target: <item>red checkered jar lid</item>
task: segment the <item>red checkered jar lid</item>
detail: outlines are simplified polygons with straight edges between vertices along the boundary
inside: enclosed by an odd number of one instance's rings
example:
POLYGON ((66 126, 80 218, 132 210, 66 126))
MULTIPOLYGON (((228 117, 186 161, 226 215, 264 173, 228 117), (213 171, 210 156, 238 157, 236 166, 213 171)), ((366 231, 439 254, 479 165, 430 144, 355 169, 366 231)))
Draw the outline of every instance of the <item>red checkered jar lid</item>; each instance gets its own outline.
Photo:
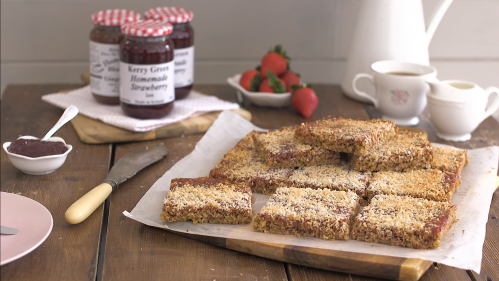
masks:
POLYGON ((155 20, 139 20, 141 21, 132 22, 125 24, 121 26, 121 31, 124 35, 140 37, 154 37, 165 36, 172 33, 173 28, 171 24, 155 20))
POLYGON ((137 21, 141 19, 141 15, 134 11, 123 9, 109 9, 94 13, 91 17, 92 23, 103 26, 120 26, 126 23, 137 21))
POLYGON ((173 7, 157 7, 149 10, 145 12, 145 19, 153 19, 165 22, 172 23, 183 23, 192 21, 193 17, 193 13, 188 9, 173 7))

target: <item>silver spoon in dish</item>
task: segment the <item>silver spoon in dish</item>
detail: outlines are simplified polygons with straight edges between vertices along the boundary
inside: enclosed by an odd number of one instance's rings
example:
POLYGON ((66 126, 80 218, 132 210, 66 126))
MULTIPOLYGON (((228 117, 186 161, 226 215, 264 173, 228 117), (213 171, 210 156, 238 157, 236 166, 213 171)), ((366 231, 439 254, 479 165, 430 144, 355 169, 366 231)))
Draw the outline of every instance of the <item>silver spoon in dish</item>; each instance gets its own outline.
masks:
POLYGON ((78 114, 79 110, 76 106, 72 105, 71 104, 64 112, 60 118, 57 122, 48 132, 41 140, 41 141, 45 141, 49 139, 53 134, 65 124, 75 117, 78 114))

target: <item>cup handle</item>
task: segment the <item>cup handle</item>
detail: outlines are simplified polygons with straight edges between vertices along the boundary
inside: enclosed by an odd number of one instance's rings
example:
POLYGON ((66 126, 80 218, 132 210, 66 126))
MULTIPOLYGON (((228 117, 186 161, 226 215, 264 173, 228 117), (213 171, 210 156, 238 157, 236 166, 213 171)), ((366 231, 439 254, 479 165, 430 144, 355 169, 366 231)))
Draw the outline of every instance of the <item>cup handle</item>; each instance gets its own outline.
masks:
POLYGON ((374 79, 372 75, 370 74, 362 73, 356 74, 352 81, 352 87, 354 92, 358 95, 365 98, 369 99, 374 104, 375 108, 378 108, 377 94, 375 91, 375 95, 377 96, 374 97, 364 92, 359 90, 356 86, 356 83, 358 79, 363 78, 367 78, 374 86, 374 79))
POLYGON ((483 118, 480 122, 480 123, 490 116, 491 115, 497 110, 499 109, 499 88, 495 87, 490 87, 485 90, 487 93, 489 98, 491 94, 496 94, 496 96, 486 110, 483 118))

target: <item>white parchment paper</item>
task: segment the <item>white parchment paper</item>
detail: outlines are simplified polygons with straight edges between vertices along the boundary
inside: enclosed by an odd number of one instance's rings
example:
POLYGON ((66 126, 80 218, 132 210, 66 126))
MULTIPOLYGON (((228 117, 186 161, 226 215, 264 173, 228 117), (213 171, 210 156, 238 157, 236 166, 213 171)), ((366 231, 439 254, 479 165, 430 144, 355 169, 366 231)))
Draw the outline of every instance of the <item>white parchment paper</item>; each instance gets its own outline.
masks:
MULTIPOLYGON (((185 222, 163 223, 159 218, 163 205, 163 200, 167 195, 171 179, 179 177, 189 178, 207 176, 209 172, 220 160, 227 151, 233 147, 236 143, 253 129, 258 129, 254 125, 237 114, 230 111, 224 111, 218 118, 195 147, 194 151, 178 162, 158 180, 153 185, 130 213, 126 211, 123 212, 126 216, 149 226, 208 236, 266 242, 344 251, 410 258, 420 258, 479 273, 481 268, 482 248, 485 237, 486 225, 498 167, 499 147, 495 146, 469 150, 470 162, 464 169, 462 173, 463 183, 453 196, 452 203, 457 205, 457 216, 459 220, 454 224, 438 249, 428 250, 420 250, 396 246, 350 240, 344 241, 328 241, 316 238, 303 237, 299 238, 292 235, 284 235, 268 234, 252 231, 251 225, 196 224, 185 222)), ((253 205, 255 213, 266 204, 268 196, 254 193, 256 201, 253 205)))

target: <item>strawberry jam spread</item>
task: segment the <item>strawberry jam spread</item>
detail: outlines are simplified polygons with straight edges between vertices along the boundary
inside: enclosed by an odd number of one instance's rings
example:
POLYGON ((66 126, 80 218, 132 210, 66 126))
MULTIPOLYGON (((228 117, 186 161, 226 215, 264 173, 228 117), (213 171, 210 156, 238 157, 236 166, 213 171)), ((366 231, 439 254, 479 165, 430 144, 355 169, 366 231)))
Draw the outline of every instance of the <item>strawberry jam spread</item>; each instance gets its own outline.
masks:
POLYGON ((193 13, 189 10, 183 8, 171 7, 157 7, 149 10, 145 12, 145 19, 151 19, 158 20, 162 22, 171 23, 173 27, 173 31, 170 35, 175 47, 174 53, 175 61, 175 99, 178 100, 182 99, 188 96, 193 86, 194 74, 194 31, 190 23, 193 18, 193 13))
POLYGON ((11 143, 7 150, 12 153, 29 157, 35 158, 45 156, 62 154, 69 150, 63 142, 58 142, 42 141, 38 139, 24 139, 20 138, 11 143))
POLYGON ((173 29, 171 24, 152 20, 143 20, 125 24, 121 26, 121 30, 125 38, 120 45, 120 95, 121 107, 124 113, 129 116, 140 119, 156 119, 164 117, 170 113, 173 108, 175 98, 174 77, 174 45, 169 36, 173 29))

